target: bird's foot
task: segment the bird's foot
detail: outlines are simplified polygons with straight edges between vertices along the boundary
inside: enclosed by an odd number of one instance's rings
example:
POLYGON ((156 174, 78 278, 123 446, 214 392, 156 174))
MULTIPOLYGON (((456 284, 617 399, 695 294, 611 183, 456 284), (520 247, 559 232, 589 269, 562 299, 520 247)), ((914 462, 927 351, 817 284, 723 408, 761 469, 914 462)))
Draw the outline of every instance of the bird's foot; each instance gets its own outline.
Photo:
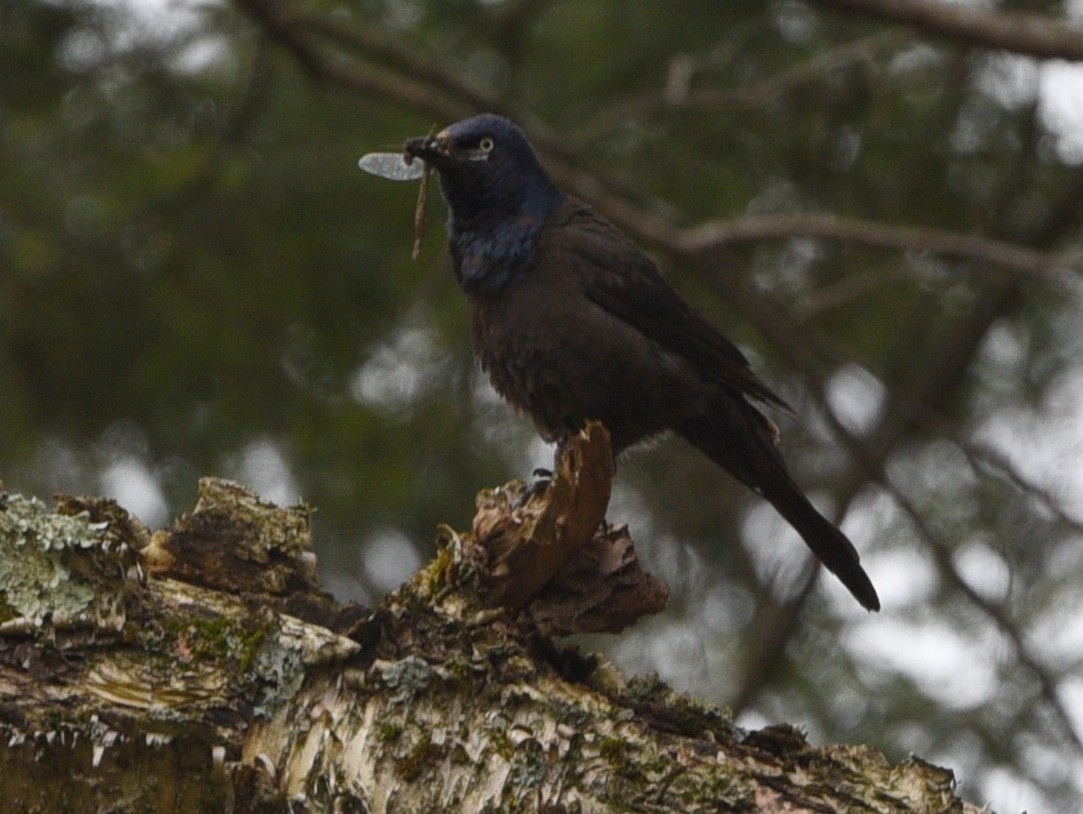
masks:
POLYGON ((527 505, 534 497, 542 495, 549 487, 553 479, 553 471, 543 468, 536 468, 531 475, 536 479, 526 487, 521 494, 516 502, 514 508, 519 509, 527 505))

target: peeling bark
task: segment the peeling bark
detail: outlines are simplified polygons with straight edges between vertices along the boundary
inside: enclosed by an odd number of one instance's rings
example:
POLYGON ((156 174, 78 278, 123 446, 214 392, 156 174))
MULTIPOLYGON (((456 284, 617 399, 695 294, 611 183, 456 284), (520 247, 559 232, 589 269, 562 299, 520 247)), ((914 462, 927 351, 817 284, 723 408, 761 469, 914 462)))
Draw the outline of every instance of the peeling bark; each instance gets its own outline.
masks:
POLYGON ((484 495, 474 533, 445 532, 434 560, 374 610, 341 605, 319 590, 309 538, 308 508, 271 506, 237 484, 204 478, 196 511, 153 535, 111 500, 62 498, 54 509, 17 495, 0 497, 0 793, 5 812, 510 812, 977 812, 954 796, 952 773, 914 758, 892 767, 870 746, 812 747, 798 731, 784 725, 750 733, 735 727, 724 711, 674 692, 656 679, 625 680, 602 658, 559 649, 542 631, 620 628, 664 601, 665 587, 639 570, 626 530, 598 525, 608 497, 608 443, 589 434, 575 443, 546 491, 520 502, 522 484, 484 495), (523 569, 545 560, 552 576, 539 585, 499 566, 513 561, 523 569))

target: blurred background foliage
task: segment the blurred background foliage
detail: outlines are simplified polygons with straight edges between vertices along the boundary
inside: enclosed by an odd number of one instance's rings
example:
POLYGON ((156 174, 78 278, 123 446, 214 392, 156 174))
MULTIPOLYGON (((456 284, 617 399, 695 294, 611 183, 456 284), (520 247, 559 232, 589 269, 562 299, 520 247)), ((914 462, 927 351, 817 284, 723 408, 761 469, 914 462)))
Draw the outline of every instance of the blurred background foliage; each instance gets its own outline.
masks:
MULTIPOLYGON (((327 582, 339 597, 374 602, 432 554, 435 525, 469 526, 475 492, 548 463, 550 453, 478 376, 469 348, 466 306, 452 279, 435 195, 420 260, 410 262, 415 188, 358 173, 356 158, 488 107, 523 122, 555 176, 618 221, 652 252, 672 282, 744 347, 760 373, 797 407, 798 417, 777 416, 795 474, 851 533, 885 602, 882 614, 866 616, 832 579, 819 580, 796 536, 773 513, 684 446, 667 439, 622 461, 610 520, 628 522, 644 558, 674 589, 668 612, 622 635, 582 643, 608 652, 628 671, 655 670, 678 687, 732 706, 742 724, 793 721, 822 741, 870 742, 895 761, 912 752, 954 769, 967 797, 998 810, 1077 810, 1083 787, 1083 518, 1080 271, 1083 267, 1083 75, 1070 64, 987 50, 807 3, 614 0, 323 0, 282 7, 259 0, 25 0, 0 6, 0 473, 9 491, 109 493, 156 527, 192 505, 198 476, 219 473, 247 481, 271 499, 315 505, 315 540, 327 582), (685 228, 716 218, 752 229, 690 249, 685 228), (961 249, 932 251, 946 234, 970 241, 961 249), (850 219, 807 226, 817 213, 850 219)), ((1053 21, 1083 12, 1079 3, 1026 3, 1053 21)))

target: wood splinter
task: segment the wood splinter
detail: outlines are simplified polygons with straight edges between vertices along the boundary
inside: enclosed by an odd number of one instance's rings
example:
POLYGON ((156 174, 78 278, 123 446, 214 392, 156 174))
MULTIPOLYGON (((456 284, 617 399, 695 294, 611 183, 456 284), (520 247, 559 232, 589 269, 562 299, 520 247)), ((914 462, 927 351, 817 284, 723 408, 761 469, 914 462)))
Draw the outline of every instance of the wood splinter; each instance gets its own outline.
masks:
POLYGON ((626 526, 609 526, 604 520, 611 492, 613 461, 608 433, 600 423, 590 422, 584 430, 565 441, 550 483, 523 501, 528 487, 520 482, 482 493, 474 521, 473 543, 484 549, 490 575, 486 587, 489 600, 513 610, 525 610, 546 636, 588 632, 619 632, 643 615, 660 612, 670 593, 666 584, 641 568, 626 526))

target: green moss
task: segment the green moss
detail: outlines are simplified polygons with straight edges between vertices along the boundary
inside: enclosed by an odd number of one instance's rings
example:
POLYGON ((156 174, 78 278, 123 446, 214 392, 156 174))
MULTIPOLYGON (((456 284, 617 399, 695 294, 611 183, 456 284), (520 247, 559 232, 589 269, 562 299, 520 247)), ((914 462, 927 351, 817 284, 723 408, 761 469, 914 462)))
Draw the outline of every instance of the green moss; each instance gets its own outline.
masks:
POLYGON ((695 735, 709 731, 714 732, 721 728, 728 733, 733 723, 729 716, 721 709, 683 694, 674 694, 671 709, 674 723, 684 732, 690 735, 695 735))
POLYGON ((437 542, 438 549, 436 555, 433 559, 419 574, 422 578, 420 587, 426 596, 434 596, 442 590, 451 580, 455 556, 452 550, 452 543, 454 532, 448 527, 442 525, 437 542))
POLYGON ((404 728, 401 723, 393 721, 382 723, 379 727, 378 732, 381 739, 387 742, 394 742, 400 739, 404 731, 404 728))
POLYGON ((602 738, 598 748, 599 755, 609 762, 615 764, 622 763, 629 750, 629 745, 623 740, 619 738, 610 736, 602 738))
POLYGON ((626 759, 618 762, 614 768, 613 777, 618 780, 620 785, 627 785, 637 788, 646 787, 652 784, 652 776, 641 756, 634 759, 626 759))
POLYGON ((269 631, 268 626, 258 626, 248 631, 244 631, 239 638, 239 642, 241 649, 239 660, 239 666, 242 672, 247 673, 252 667, 258 654, 266 639, 269 631))
POLYGON ((473 682, 475 675, 475 670, 473 662, 462 654, 456 653, 443 665, 446 673, 451 680, 461 683, 468 682, 473 682))
POLYGON ((461 766, 471 765, 474 761, 470 757, 466 750, 461 743, 455 743, 452 748, 449 758, 453 764, 461 766))
POLYGON ((720 810, 751 810, 755 797, 755 786, 749 782, 742 783, 721 770, 710 774, 692 776, 684 774, 674 777, 672 783, 667 790, 667 796, 671 799, 676 799, 684 806, 701 806, 705 803, 709 802, 720 810))
POLYGON ((233 677, 238 691, 257 701, 254 713, 262 714, 274 705, 276 698, 288 695, 296 690, 304 674, 300 656, 294 651, 274 646, 276 627, 270 616, 265 622, 260 616, 246 616, 236 619, 227 614, 210 613, 206 611, 184 613, 187 606, 181 605, 170 614, 159 617, 152 623, 130 622, 129 628, 140 628, 139 638, 144 642, 144 656, 159 673, 167 673, 194 665, 224 671, 233 677))
MULTIPOLYGON (((437 553, 433 560, 415 575, 406 592, 416 594, 430 608, 440 605, 453 596, 462 603, 459 614, 480 609, 479 596, 480 574, 476 554, 469 553, 467 539, 446 524, 438 528, 437 553)), ((408 596, 397 591, 400 600, 409 600, 408 596)), ((394 594, 390 601, 394 605, 394 594)))
POLYGON ((409 753, 395 761, 395 770, 397 775, 406 782, 416 781, 426 770, 433 767, 445 757, 447 748, 433 743, 429 734, 425 733, 421 738, 416 746, 409 751, 409 753))
POLYGON ((249 673, 269 634, 269 625, 245 625, 222 615, 207 616, 178 614, 164 619, 162 643, 169 652, 190 654, 190 658, 205 662, 235 664, 240 673, 249 673))
POLYGON ((564 724, 576 730, 588 729, 593 723, 593 717, 590 711, 581 706, 559 698, 546 701, 547 710, 557 722, 564 724))
POLYGON ((680 734, 692 737, 701 737, 710 731, 719 741, 732 740, 736 735, 731 716, 728 711, 686 695, 675 692, 655 676, 637 676, 627 683, 627 691, 616 698, 617 702, 637 710, 650 710, 652 717, 664 717, 667 724, 680 734))
POLYGON ((234 626, 222 616, 208 619, 191 618, 181 633, 186 637, 188 646, 194 656, 202 660, 226 661, 232 656, 231 642, 234 626))

